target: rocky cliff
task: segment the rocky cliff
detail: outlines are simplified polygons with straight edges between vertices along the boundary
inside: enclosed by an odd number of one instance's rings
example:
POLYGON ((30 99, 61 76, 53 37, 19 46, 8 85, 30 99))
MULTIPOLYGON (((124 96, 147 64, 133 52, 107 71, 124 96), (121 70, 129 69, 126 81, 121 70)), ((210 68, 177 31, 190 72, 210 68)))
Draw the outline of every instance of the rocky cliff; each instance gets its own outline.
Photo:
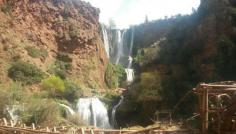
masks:
POLYGON ((99 34, 100 28, 98 20, 99 18, 99 9, 93 7, 88 3, 78 0, 0 0, 0 48, 0 83, 8 82, 10 80, 8 76, 7 70, 12 63, 19 60, 35 65, 48 75, 60 74, 60 76, 72 79, 76 82, 86 87, 93 88, 103 88, 106 86, 104 80, 105 68, 108 61, 103 47, 103 43, 99 34))
MULTIPOLYGON (((210 82, 226 80, 235 80, 236 73, 235 69, 236 65, 235 54, 236 54, 235 27, 235 10, 235 0, 202 0, 199 8, 190 15, 179 15, 163 20, 148 23, 136 26, 134 41, 136 47, 134 50, 135 57, 136 81, 130 87, 126 95, 126 99, 120 109, 119 117, 122 125, 127 123, 133 124, 137 123, 144 125, 153 122, 149 119, 158 117, 158 112, 167 111, 172 111, 177 102, 190 90, 200 82, 210 82), (157 31, 154 32, 148 27, 154 25, 155 23, 157 31), (127 117, 129 117, 128 122, 123 122, 127 117), (149 40, 149 42, 140 42, 144 40, 149 40), (139 119, 136 118, 138 115, 139 119)), ((177 119, 190 117, 192 113, 196 111, 195 103, 197 105, 195 96, 192 94, 186 98, 176 110, 172 117, 177 119)))

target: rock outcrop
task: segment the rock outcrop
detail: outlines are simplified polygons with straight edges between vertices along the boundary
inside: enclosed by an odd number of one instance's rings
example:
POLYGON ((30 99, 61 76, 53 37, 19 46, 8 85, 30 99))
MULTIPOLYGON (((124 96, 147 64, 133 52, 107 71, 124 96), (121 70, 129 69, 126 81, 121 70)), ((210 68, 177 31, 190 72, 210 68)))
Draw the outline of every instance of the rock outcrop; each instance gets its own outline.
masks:
MULTIPOLYGON (((61 54, 68 56, 70 58, 71 66, 69 69, 65 70, 68 77, 87 87, 94 88, 101 88, 105 87, 104 80, 105 68, 108 61, 103 47, 103 43, 99 34, 100 27, 99 24, 99 9, 92 7, 89 3, 78 0, 4 0, 0 0, 0 16, 1 20, 0 25, 0 52, 2 63, 0 68, 4 73, 7 68, 3 67, 7 64, 11 64, 13 58, 17 57, 25 61, 30 62, 36 65, 44 71, 49 73, 50 68, 57 59, 58 55, 61 54), (34 48, 47 51, 48 56, 35 58, 28 55, 27 52, 26 47, 34 47, 34 48)), ((0 79, 7 81, 7 74, 3 73, 0 79)))

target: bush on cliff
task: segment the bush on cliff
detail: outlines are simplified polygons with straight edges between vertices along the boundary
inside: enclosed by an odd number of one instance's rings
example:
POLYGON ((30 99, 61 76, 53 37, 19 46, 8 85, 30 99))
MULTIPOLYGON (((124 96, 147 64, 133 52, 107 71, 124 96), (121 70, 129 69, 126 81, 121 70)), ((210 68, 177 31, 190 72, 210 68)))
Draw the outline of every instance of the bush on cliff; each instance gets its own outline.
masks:
POLYGON ((27 51, 29 56, 34 57, 32 58, 46 57, 48 56, 48 53, 46 49, 38 49, 34 47, 30 46, 29 46, 25 48, 27 51))
POLYGON ((64 81, 65 85, 65 90, 62 95, 64 99, 69 100, 67 101, 72 102, 76 100, 83 95, 83 91, 81 89, 77 84, 70 80, 66 80, 64 81))
POLYGON ((43 79, 44 75, 44 73, 36 66, 32 64, 21 61, 16 61, 18 62, 13 63, 11 67, 8 70, 8 76, 11 78, 15 81, 17 81, 21 82, 25 84, 33 84, 39 82, 43 79))
POLYGON ((62 117, 61 113, 60 108, 56 102, 52 100, 48 99, 38 98, 32 98, 26 102, 27 104, 24 108, 24 112, 23 110, 20 114, 22 121, 28 125, 31 125, 32 123, 36 123, 34 124, 44 126, 49 126, 60 125, 58 124, 62 121, 62 117))
POLYGON ((145 72, 141 73, 141 79, 140 83, 141 91, 140 89, 138 100, 141 101, 156 101, 161 100, 161 94, 160 96, 161 89, 161 85, 160 74, 157 72, 145 72))
POLYGON ((62 116, 60 112, 60 110, 57 103, 53 100, 41 97, 41 93, 37 93, 37 94, 31 91, 24 89, 20 83, 17 83, 13 82, 8 85, 4 84, 5 85, 0 85, 0 116, 5 118, 10 119, 10 115, 9 114, 6 110, 7 105, 10 109, 14 108, 17 110, 13 113, 18 115, 20 120, 24 123, 30 126, 33 122, 37 125, 52 126, 57 125, 61 122, 62 116))
POLYGON ((106 69, 105 76, 105 80, 107 84, 108 87, 111 88, 117 88, 122 81, 123 80, 124 80, 125 71, 123 67, 120 65, 114 65, 110 63, 109 63, 106 69))
POLYGON ((42 84, 42 88, 45 90, 49 91, 50 95, 55 96, 60 96, 60 94, 62 94, 65 90, 65 86, 64 81, 60 78, 56 76, 53 76, 48 78, 44 80, 43 80, 42 84))

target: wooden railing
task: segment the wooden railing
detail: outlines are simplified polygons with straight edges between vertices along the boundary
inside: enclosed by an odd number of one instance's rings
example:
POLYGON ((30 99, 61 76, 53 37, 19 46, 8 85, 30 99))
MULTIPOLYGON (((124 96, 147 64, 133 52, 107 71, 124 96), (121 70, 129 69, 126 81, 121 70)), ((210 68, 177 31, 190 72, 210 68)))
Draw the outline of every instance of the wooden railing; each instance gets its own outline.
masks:
POLYGON ((147 128, 140 130, 122 130, 108 129, 88 128, 83 128, 65 127, 65 126, 49 128, 49 127, 44 128, 36 127, 33 123, 31 127, 24 125, 26 124, 21 124, 19 123, 16 125, 13 124, 13 121, 8 121, 4 118, 2 119, 0 119, 0 134, 198 134, 200 133, 196 130, 160 130, 160 128, 158 127, 147 128))

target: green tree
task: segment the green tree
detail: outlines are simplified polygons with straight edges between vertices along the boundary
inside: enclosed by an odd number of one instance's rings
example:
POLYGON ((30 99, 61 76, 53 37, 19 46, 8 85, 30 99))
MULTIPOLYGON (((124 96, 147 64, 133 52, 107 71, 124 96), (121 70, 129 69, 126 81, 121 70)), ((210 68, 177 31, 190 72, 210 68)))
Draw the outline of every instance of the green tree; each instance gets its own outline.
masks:
POLYGON ((45 90, 49 91, 52 96, 60 96, 65 90, 65 86, 64 82, 61 78, 56 76, 53 76, 48 78, 44 80, 43 80, 42 84, 42 88, 45 90))

